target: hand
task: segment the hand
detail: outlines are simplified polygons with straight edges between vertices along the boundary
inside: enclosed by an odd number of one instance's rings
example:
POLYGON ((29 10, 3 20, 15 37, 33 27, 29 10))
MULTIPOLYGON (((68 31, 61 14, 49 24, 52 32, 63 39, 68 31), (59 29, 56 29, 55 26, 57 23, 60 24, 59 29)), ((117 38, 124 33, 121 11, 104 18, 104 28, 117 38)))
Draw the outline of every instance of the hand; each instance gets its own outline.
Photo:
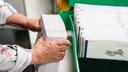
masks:
POLYGON ((40 31, 41 29, 41 25, 39 23, 39 19, 28 19, 27 24, 27 26, 26 27, 31 30, 34 31, 40 31))
POLYGON ((14 13, 13 15, 7 18, 6 23, 10 25, 17 26, 24 28, 29 29, 33 31, 40 31, 41 29, 41 25, 39 24, 39 20, 37 19, 32 19, 28 18, 25 16, 19 13, 14 13))
POLYGON ((43 41, 43 39, 41 38, 39 39, 38 39, 36 43, 32 49, 32 62, 30 63, 35 64, 43 64, 55 61, 58 61, 63 59, 67 48, 70 46, 70 42, 67 40, 63 39, 48 41, 43 41))

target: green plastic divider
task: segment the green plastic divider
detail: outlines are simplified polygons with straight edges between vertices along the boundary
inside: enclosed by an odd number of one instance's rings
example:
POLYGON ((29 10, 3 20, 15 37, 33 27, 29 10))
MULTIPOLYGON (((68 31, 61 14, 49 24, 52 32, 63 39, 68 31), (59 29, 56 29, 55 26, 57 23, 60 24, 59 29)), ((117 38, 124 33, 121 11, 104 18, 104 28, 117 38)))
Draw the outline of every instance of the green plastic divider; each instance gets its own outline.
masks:
POLYGON ((68 30, 72 32, 73 33, 72 40, 72 47, 71 45, 73 53, 73 57, 75 68, 75 72, 80 72, 79 67, 78 57, 77 50, 76 36, 76 33, 75 28, 72 17, 73 16, 73 12, 69 11, 64 11, 66 12, 62 12, 60 15, 64 22, 66 27, 66 30, 68 30))
POLYGON ((101 5, 105 5, 118 6, 128 6, 128 0, 69 0, 69 4, 70 6, 74 6, 75 3, 90 4, 101 5))
POLYGON ((76 0, 69 0, 69 4, 72 8, 75 4, 76 2, 76 0))

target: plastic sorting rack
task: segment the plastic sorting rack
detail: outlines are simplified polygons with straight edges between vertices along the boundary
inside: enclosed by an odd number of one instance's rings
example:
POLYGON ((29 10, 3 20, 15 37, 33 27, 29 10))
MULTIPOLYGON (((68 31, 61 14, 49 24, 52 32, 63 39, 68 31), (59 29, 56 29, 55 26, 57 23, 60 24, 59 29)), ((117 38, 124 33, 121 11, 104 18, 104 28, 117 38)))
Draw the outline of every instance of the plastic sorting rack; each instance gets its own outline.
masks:
MULTIPOLYGON (((127 72, 128 71, 127 67, 128 63, 127 61, 119 61, 105 60, 91 59, 78 58, 79 64, 78 62, 79 66, 78 66, 80 69, 79 68, 80 72, 95 72, 93 71, 100 72, 127 72)), ((75 3, 88 4, 96 5, 100 5, 115 6, 128 6, 128 0, 69 0, 69 5, 73 7, 74 7, 75 3)), ((78 51, 77 48, 76 50, 78 51)))
POLYGON ((65 12, 60 13, 60 15, 62 18, 65 24, 67 30, 71 31, 73 34, 72 39, 71 37, 72 46, 71 46, 73 53, 72 51, 73 55, 74 64, 75 66, 74 67, 75 71, 74 69, 75 72, 80 72, 79 67, 78 57, 77 52, 77 47, 76 38, 76 34, 74 25, 72 17, 73 16, 73 12, 69 11, 65 11, 65 12))

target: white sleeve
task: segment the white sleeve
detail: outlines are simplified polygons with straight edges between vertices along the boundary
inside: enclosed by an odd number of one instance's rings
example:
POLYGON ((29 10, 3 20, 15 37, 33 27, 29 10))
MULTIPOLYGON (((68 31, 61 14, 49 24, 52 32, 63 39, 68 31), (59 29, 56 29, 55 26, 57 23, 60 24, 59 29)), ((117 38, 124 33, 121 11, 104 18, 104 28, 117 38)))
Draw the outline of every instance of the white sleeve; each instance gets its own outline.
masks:
POLYGON ((5 2, 2 0, 0 0, 0 26, 2 23, 2 25, 6 23, 6 19, 14 13, 17 12, 15 8, 13 8, 10 4, 5 2))
POLYGON ((29 65, 30 65, 32 57, 32 54, 30 50, 27 50, 19 46, 15 45, 0 45, 0 72, 3 71, 1 72, 6 72, 4 71, 9 72, 21 72, 29 65))

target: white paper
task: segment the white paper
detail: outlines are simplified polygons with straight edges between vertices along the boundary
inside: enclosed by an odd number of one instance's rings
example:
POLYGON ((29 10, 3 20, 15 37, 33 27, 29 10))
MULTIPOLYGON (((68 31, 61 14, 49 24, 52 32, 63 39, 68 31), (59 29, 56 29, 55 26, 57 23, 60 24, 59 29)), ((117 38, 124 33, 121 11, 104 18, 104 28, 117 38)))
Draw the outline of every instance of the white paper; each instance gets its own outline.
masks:
MULTIPOLYGON (((59 15, 51 14, 42 14, 41 17, 41 22, 40 22, 42 26, 42 31, 41 32, 45 40, 49 40, 60 39, 66 39, 67 37, 66 29, 64 24, 60 16, 59 15)), ((39 65, 38 70, 38 72, 58 72, 59 66, 59 61, 57 62, 53 62, 45 64, 39 65)))
MULTIPOLYGON (((117 45, 123 42, 123 43, 127 43, 128 41, 128 7, 112 6, 93 5, 83 4, 77 4, 75 5, 74 14, 74 19, 77 31, 77 35, 79 39, 79 40, 78 44, 79 42, 80 52, 80 57, 82 57, 84 56, 85 48, 85 40, 88 40, 88 42, 93 41, 97 43, 96 45, 100 44, 99 43, 98 41, 102 41, 100 45, 101 45, 102 49, 107 48, 105 47, 104 46, 104 42, 106 43, 106 41, 110 42, 111 43, 107 43, 106 45, 107 47, 107 44, 112 44, 109 46, 112 47, 114 46, 110 46, 113 45, 117 45), (115 41, 118 43, 113 43, 113 41, 115 41), (102 45, 103 43, 103 47, 102 45)), ((92 45, 92 46, 88 46, 87 52, 89 53, 86 55, 90 55, 91 53, 97 55, 96 53, 98 53, 103 54, 99 52, 98 51, 98 47, 94 46, 93 45, 93 43, 92 43, 88 45, 92 45), (94 48, 94 51, 92 52, 91 51, 92 49, 90 48, 94 48), (95 54, 94 52, 95 51, 95 54)), ((90 56, 93 57, 98 57, 96 56, 90 56)), ((113 48, 119 47, 117 46, 113 48)))
POLYGON ((88 46, 87 53, 86 57, 88 58, 103 59, 119 60, 128 61, 128 42, 124 42, 114 41, 88 41, 88 45, 87 48, 88 46))
MULTIPOLYGON (((79 25, 84 28, 85 28, 84 31, 86 35, 86 39, 93 40, 95 39, 100 40, 106 40, 104 39, 109 40, 124 41, 128 41, 128 7, 123 7, 105 6, 91 5, 77 4, 77 6, 81 9, 79 9, 80 11, 75 12, 79 15, 74 16, 77 18, 80 18, 76 20, 80 22, 79 25)), ((76 24, 77 26, 77 23, 76 24)))

